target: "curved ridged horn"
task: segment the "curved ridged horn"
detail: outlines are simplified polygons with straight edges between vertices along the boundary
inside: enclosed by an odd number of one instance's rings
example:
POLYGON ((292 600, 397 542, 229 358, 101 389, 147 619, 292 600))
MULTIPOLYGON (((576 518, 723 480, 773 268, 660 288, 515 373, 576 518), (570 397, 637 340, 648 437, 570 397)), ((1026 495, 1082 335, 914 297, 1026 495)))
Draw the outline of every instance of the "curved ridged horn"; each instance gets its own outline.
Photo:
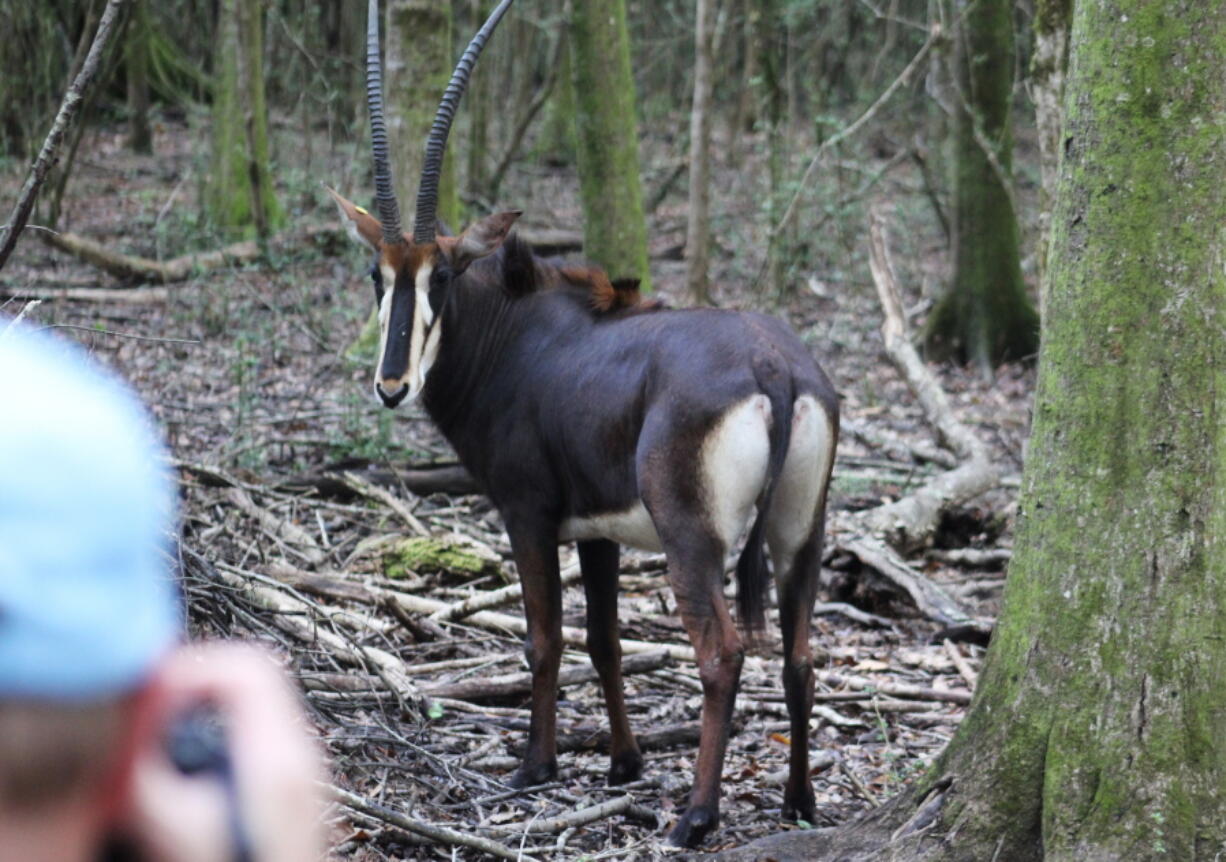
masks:
POLYGON ((387 135, 383 112, 382 70, 379 49, 379 23, 378 0, 369 0, 368 9, 366 84, 371 131, 377 203, 384 244, 396 245, 404 242, 400 221, 400 212, 395 196, 389 163, 387 135))
POLYGON ((435 117, 428 140, 417 197, 414 233, 414 242, 419 244, 434 242, 439 184, 446 143, 459 101, 465 90, 473 67, 488 39, 513 0, 502 0, 470 42, 454 70, 435 117))

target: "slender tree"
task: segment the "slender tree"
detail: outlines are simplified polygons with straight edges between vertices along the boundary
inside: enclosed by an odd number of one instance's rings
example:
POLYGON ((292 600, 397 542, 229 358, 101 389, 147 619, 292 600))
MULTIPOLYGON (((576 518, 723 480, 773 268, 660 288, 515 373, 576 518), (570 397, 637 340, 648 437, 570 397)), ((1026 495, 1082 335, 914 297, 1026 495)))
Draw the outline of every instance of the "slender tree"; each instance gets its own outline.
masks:
MULTIPOLYGON (((456 59, 453 52, 451 4, 434 0, 388 0, 386 7, 385 93, 393 175, 399 200, 410 201, 415 199, 428 133, 456 59)), ((445 158, 440 192, 438 216, 452 230, 459 230, 459 206, 452 153, 456 150, 454 141, 445 158)))
POLYGON ((968 362, 986 370, 1004 360, 1028 358, 1036 352, 1038 336, 1038 318, 1026 294, 1020 266, 1017 222, 1012 199, 1011 154, 1011 98, 1014 60, 1011 0, 954 0, 961 25, 956 33, 953 142, 954 208, 952 220, 953 278, 949 290, 932 311, 925 335, 926 352, 932 359, 968 362))
POLYGON ((125 62, 127 81, 128 136, 127 143, 136 153, 152 154, 152 134, 149 117, 150 101, 148 75, 151 35, 149 12, 146 0, 133 0, 128 28, 128 37, 125 44, 125 62))
POLYGON ((691 301, 696 304, 706 304, 710 302, 708 276, 710 233, 710 153, 712 94, 712 45, 714 30, 714 12, 712 0, 697 0, 696 6, 694 83, 690 130, 690 183, 686 249, 687 255, 686 285, 691 301))
POLYGON ((644 291, 650 288, 646 234, 639 169, 634 84, 631 72, 624 0, 575 0, 571 23, 571 41, 580 182, 584 219, 584 252, 613 276, 640 278, 644 291))
POLYGON ((1216 860, 1226 844, 1226 560, 1226 242, 1226 19, 1214 4, 1143 0, 1075 3, 1065 117, 1067 146, 1060 170, 1033 430, 1021 491, 1019 528, 999 621, 970 711, 950 745, 917 787, 838 838, 841 846, 807 844, 808 858, 847 858, 849 844, 860 848, 853 858, 952 860, 1216 860), (879 857, 863 850, 873 836, 891 847, 879 857))
POLYGON ((222 0, 219 10, 215 68, 216 82, 212 117, 212 152, 211 173, 206 192, 206 202, 214 222, 222 228, 264 237, 281 224, 285 216, 276 199, 270 173, 263 65, 263 18, 260 0, 222 0))
POLYGON ((794 221, 778 228, 786 205, 784 188, 787 169, 787 150, 785 120, 787 100, 785 89, 785 75, 787 59, 787 44, 780 0, 751 0, 750 17, 751 41, 749 50, 757 56, 753 66, 757 69, 754 85, 758 91, 759 114, 758 123, 766 137, 768 178, 767 201, 767 220, 772 230, 767 251, 767 279, 761 287, 770 304, 779 301, 785 293, 787 259, 789 255, 794 221))

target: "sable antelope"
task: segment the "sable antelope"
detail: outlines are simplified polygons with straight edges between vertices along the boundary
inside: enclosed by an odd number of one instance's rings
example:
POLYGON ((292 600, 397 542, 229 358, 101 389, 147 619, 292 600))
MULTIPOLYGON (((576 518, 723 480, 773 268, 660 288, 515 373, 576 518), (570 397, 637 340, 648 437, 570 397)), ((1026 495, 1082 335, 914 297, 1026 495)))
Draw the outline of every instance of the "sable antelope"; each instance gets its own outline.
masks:
POLYGON ((377 1, 369 0, 367 79, 379 219, 330 190, 353 234, 375 251, 374 278, 382 333, 374 391, 389 409, 417 397, 503 516, 522 583, 528 630, 526 653, 534 682, 527 753, 510 783, 518 788, 548 781, 555 775, 557 681, 562 643, 558 543, 576 540, 586 591, 588 647, 603 687, 611 728, 611 785, 638 778, 643 761, 628 721, 623 693, 617 620, 618 544, 665 551, 678 610, 697 654, 704 695, 697 772, 688 808, 669 834, 673 843, 694 847, 718 822, 720 776, 745 647, 722 594, 725 558, 757 508, 737 569, 739 620, 749 636, 763 627, 767 572, 764 543, 773 561, 786 659, 782 677, 791 721, 790 773, 784 796, 784 816, 814 820, 815 800, 808 774, 808 729, 813 697, 810 622, 820 566, 826 496, 837 436, 837 398, 826 376, 788 326, 765 315, 724 311, 647 309, 635 303, 634 283, 612 284, 602 271, 540 259, 510 232, 518 211, 483 217, 456 237, 436 232, 437 184, 448 130, 474 61, 511 0, 503 0, 470 44, 451 79, 429 136, 412 237, 402 232, 388 166, 378 42, 377 1))

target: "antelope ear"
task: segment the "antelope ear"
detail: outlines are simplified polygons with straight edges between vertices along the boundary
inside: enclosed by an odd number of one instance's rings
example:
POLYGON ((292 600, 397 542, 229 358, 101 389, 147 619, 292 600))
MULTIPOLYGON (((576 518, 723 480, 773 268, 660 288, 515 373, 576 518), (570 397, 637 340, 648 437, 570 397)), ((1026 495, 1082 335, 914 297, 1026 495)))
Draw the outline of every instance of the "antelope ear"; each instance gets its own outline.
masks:
POLYGON ((474 223, 464 230, 459 237, 440 236, 436 237, 437 244, 453 268, 458 272, 462 272, 475 260, 493 253, 505 240, 512 226, 522 213, 521 211, 509 211, 488 216, 474 223))
POLYGON ((343 197, 327 185, 323 186, 337 205, 347 232, 353 239, 373 249, 378 250, 382 234, 381 223, 366 210, 343 197))

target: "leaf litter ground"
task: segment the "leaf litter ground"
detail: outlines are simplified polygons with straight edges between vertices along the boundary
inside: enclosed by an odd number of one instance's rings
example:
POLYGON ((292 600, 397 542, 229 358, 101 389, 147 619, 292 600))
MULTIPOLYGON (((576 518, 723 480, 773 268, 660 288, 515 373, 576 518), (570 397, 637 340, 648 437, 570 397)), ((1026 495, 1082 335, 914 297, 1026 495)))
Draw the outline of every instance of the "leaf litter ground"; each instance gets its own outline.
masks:
MULTIPOLYGON (((388 824, 385 810, 538 859, 647 859, 669 854, 661 839, 685 803, 695 758, 701 686, 692 663, 660 660, 625 680, 632 724, 644 740, 644 778, 626 787, 605 787, 603 698, 592 680, 566 686, 559 697, 560 776, 549 786, 515 793, 505 786, 528 730, 521 637, 499 624, 438 620, 403 596, 445 607, 516 582, 506 534, 487 500, 476 494, 411 491, 404 470, 451 460, 447 446, 419 409, 384 412, 369 397, 369 364, 345 356, 372 303, 361 255, 337 240, 256 267, 226 270, 166 288, 136 288, 104 300, 47 298, 28 318, 76 340, 135 385, 164 430, 183 488, 182 570, 193 636, 254 639, 277 651, 300 686, 307 712, 330 757, 332 784, 365 799, 374 815, 334 802, 328 810, 336 859, 485 858, 490 851, 459 844, 450 832, 428 837, 388 824), (395 542, 422 532, 474 553, 486 562, 475 573, 395 563, 395 542)), ((944 746, 960 721, 983 648, 931 642, 937 627, 863 573, 854 557, 828 553, 823 601, 854 603, 860 622, 831 607, 815 619, 814 646, 820 657, 818 714, 811 735, 820 826, 839 824, 894 793, 944 746)), ((832 508, 861 510, 902 494, 942 468, 913 455, 935 444, 908 389, 882 356, 875 295, 854 236, 802 274, 783 311, 837 383, 844 417, 832 508)), ((214 245, 195 220, 196 164, 190 130, 170 123, 160 130, 157 159, 130 156, 115 129, 87 135, 69 195, 68 228, 121 250, 153 257, 214 245)), ((724 773, 722 823, 705 850, 738 846, 779 829, 788 734, 776 613, 766 640, 746 661, 724 773)), ((1012 529, 1016 477, 958 512, 912 563, 979 616, 995 616, 1012 529)), ((1032 372, 1007 366, 988 382, 950 368, 939 372, 959 418, 980 434, 1009 474, 1019 473, 1028 417, 1032 372)), ((686 647, 660 556, 626 551, 619 602, 623 637, 663 646, 686 647)), ((117 288, 109 278, 44 246, 29 232, 0 281, 0 311, 11 314, 61 288, 117 288)), ((910 253, 903 282, 928 285, 942 278, 943 239, 928 233, 905 164, 877 186, 878 198, 892 206, 910 253)), ((579 223, 573 174, 541 171, 509 178, 507 197, 566 226, 579 223)), ((663 297, 680 305, 684 269, 674 250, 684 235, 684 203, 669 198, 653 215, 653 276, 663 297)), ((746 307, 760 302, 749 289, 763 261, 729 249, 765 247, 749 226, 743 236, 725 236, 713 270, 719 304, 746 307)), ((284 191, 290 207, 304 225, 334 217, 321 192, 306 186, 284 191)), ((725 207, 754 212, 753 187, 729 170, 725 207)), ((317 169, 339 179, 354 174, 352 149, 334 149, 317 169)), ((565 590, 565 626, 583 626, 582 589, 575 583, 565 590)), ((582 650, 568 647, 563 668, 589 666, 582 650)), ((915 288, 906 299, 920 315, 928 300, 915 288)), ((519 619, 514 602, 486 611, 519 619)), ((0 187, 11 193, 22 179, 9 172, 0 187)), ((574 567, 573 549, 562 548, 562 568, 574 567)))

